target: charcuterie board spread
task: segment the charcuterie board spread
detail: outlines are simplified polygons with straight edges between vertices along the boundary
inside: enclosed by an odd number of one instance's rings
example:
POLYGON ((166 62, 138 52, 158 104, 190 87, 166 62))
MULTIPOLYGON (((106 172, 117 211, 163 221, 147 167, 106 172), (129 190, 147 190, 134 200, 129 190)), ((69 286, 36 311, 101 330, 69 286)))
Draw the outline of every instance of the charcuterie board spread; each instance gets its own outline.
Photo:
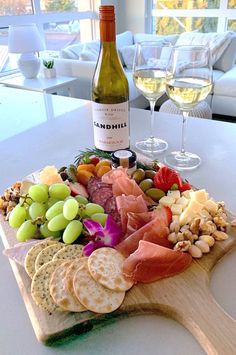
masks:
POLYGON ((235 217, 228 212, 223 202, 216 202, 204 189, 196 190, 175 171, 153 162, 147 164, 141 163, 130 169, 126 161, 112 169, 112 163, 108 156, 105 158, 88 151, 80 155, 76 164, 58 170, 54 167, 47 167, 6 190, 0 199, 0 218, 1 234, 5 248, 4 253, 8 256, 38 340, 47 344, 70 334, 79 334, 107 321, 124 316, 148 313, 162 313, 179 321, 194 335, 208 354, 234 354, 236 346, 236 323, 215 301, 209 290, 210 272, 219 259, 236 245, 236 228, 235 217))

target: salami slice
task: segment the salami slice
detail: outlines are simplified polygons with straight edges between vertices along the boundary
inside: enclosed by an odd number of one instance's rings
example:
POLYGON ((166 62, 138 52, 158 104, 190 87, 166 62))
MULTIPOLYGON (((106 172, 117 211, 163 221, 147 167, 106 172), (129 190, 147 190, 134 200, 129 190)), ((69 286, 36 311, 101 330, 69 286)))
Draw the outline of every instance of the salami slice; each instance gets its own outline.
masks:
POLYGON ((93 178, 90 178, 87 186, 87 190, 89 194, 90 197, 92 197, 93 193, 97 190, 103 188, 107 188, 112 189, 112 185, 111 184, 103 183, 101 179, 96 177, 91 177, 93 178))
POLYGON ((109 187, 103 187, 96 189, 93 193, 91 197, 91 201, 103 207, 105 207, 107 200, 114 196, 113 195, 113 194, 111 186, 109 187))
POLYGON ((106 213, 111 215, 117 223, 120 223, 121 221, 120 215, 117 209, 116 200, 117 199, 113 196, 108 199, 107 200, 104 207, 106 213))

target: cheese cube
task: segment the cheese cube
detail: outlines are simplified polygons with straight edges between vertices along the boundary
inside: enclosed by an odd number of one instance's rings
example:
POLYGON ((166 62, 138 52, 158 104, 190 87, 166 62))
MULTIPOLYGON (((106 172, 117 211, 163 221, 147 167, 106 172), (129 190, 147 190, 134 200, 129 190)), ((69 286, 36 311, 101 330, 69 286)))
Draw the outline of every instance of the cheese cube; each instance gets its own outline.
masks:
POLYGON ((183 207, 182 205, 178 204, 173 204, 171 207, 172 214, 175 215, 180 215, 182 213, 183 207))
POLYGON ((167 196, 163 196, 159 201, 159 203, 163 205, 164 206, 172 207, 170 206, 175 203, 175 199, 171 197, 167 196))
POLYGON ((190 193, 190 199, 196 200, 198 202, 203 204, 204 203, 208 200, 209 197, 208 194, 205 189, 200 190, 194 191, 190 193))
POLYGON ((188 199, 190 199, 190 193, 194 191, 191 189, 189 190, 187 190, 181 193, 182 196, 188 199))
POLYGON ((193 218, 201 212, 203 208, 203 205, 198 202, 194 200, 190 200, 189 204, 188 205, 185 210, 184 210, 180 216, 180 221, 179 219, 180 225, 183 225, 189 223, 192 219, 193 218))
POLYGON ((180 191, 178 190, 172 190, 174 191, 169 190, 167 194, 167 196, 171 197, 175 199, 179 199, 180 197, 180 191))
POLYGON ((177 198, 176 204, 179 204, 183 206, 187 206, 189 202, 189 200, 183 196, 181 197, 178 199, 177 198))
POLYGON ((207 211, 211 213, 216 214, 216 213, 218 209, 218 204, 214 201, 210 199, 208 200, 204 203, 204 207, 207 211))

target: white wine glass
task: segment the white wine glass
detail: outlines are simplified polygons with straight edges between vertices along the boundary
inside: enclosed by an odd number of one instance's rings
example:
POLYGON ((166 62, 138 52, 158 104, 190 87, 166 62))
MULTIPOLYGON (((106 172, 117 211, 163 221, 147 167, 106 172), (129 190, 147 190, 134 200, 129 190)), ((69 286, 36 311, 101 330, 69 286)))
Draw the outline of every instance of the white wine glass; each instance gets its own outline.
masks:
POLYGON ((133 76, 134 84, 144 97, 149 101, 151 114, 151 128, 150 137, 136 143, 135 146, 144 153, 159 153, 165 151, 168 147, 168 143, 162 139, 154 137, 154 110, 156 102, 165 92, 166 78, 166 69, 171 50, 171 44, 169 43, 164 44, 159 41, 148 41, 144 42, 136 43, 136 48, 133 66, 133 76))
POLYGON ((165 156, 164 160, 166 164, 178 170, 190 170, 199 166, 201 162, 201 158, 197 154, 186 152, 185 148, 186 128, 186 122, 189 115, 189 111, 206 98, 211 91, 212 87, 212 69, 210 52, 208 47, 200 46, 187 45, 185 46, 176 46, 172 48, 172 50, 167 69, 166 88, 166 92, 169 97, 181 111, 183 120, 182 125, 182 130, 181 147, 180 151, 173 152, 165 156))

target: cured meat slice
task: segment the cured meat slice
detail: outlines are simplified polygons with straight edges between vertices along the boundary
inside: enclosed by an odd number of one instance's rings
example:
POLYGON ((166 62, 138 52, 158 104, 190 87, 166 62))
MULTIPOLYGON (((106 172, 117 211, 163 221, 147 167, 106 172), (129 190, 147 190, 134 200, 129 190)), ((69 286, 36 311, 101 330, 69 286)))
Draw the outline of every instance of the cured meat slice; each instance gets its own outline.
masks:
POLYGON ((130 235, 119 244, 116 247, 117 250, 126 257, 127 257, 137 249, 139 244, 139 240, 144 240, 169 248, 173 248, 173 243, 169 242, 167 238, 169 234, 169 229, 166 225, 165 220, 160 216, 156 216, 156 217, 139 229, 130 235))
POLYGON ((122 194, 127 195, 125 196, 131 195, 135 196, 144 195, 144 193, 135 181, 126 176, 127 177, 121 177, 113 183, 112 187, 114 196, 121 196, 122 194))
POLYGON ((105 207, 106 202, 109 198, 113 197, 112 187, 103 187, 94 191, 91 197, 91 201, 94 203, 101 205, 99 206, 105 207))
POLYGON ((107 200, 105 204, 104 209, 107 214, 110 214, 117 223, 121 223, 121 218, 119 213, 117 209, 116 200, 117 199, 113 196, 108 199, 107 200))
POLYGON ((127 196, 123 195, 121 196, 117 196, 116 199, 117 209, 121 216, 121 219, 122 229, 125 234, 127 230, 128 214, 130 212, 136 212, 134 213, 146 212, 148 211, 147 206, 142 196, 143 195, 138 196, 138 197, 131 195, 127 196))
POLYGON ((149 283, 167 277, 172 276, 185 270, 191 264, 192 258, 190 254, 166 248, 156 244, 151 243, 147 241, 140 240, 138 249, 125 260, 123 266, 123 273, 126 278, 135 282, 149 283))
POLYGON ((124 178, 129 178, 127 174, 127 168, 119 167, 116 169, 114 169, 108 172, 102 176, 102 182, 104 183, 113 184, 117 179, 124 178))
POLYGON ((112 187, 112 185, 111 184, 103 183, 101 178, 93 177, 92 176, 89 180, 87 187, 87 190, 89 194, 89 196, 92 196, 95 191, 102 188, 106 187, 111 189, 112 187))

